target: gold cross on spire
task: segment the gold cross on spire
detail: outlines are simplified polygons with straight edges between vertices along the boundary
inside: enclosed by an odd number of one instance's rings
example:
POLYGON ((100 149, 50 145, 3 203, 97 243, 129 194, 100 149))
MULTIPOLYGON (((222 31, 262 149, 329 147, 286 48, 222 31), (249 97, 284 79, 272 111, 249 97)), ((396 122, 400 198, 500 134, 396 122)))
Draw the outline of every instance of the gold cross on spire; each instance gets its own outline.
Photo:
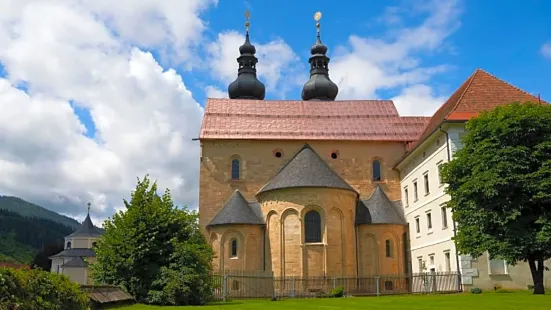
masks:
POLYGON ((247 34, 249 31, 249 27, 250 23, 249 22, 250 17, 250 13, 247 9, 245 12, 246 22, 245 21, 246 30, 247 34))

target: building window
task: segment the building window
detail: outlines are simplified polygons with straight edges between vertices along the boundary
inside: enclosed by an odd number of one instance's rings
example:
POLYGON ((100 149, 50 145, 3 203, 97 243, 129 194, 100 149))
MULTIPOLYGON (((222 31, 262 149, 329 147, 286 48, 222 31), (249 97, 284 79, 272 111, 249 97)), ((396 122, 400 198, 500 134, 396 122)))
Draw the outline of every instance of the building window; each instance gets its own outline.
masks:
POLYGON ((235 239, 234 238, 231 242, 231 257, 233 258, 237 258, 238 250, 237 240, 235 239))
MULTIPOLYGON (((506 261, 499 259, 489 259, 489 263, 488 269, 490 275, 503 275, 508 274, 507 264, 506 261)), ((489 258, 489 254, 488 253, 488 258, 489 258)))
POLYGON ((72 242, 67 242, 66 249, 71 249, 72 244, 70 243, 72 242))
POLYGON ((234 180, 239 180, 240 178, 240 163, 239 159, 233 159, 231 163, 231 178, 234 180))
POLYGON ((372 164, 372 168, 373 178, 374 181, 381 181, 381 168, 379 160, 374 160, 372 164))
POLYGON ((447 214, 447 210, 446 206, 442 206, 441 208, 442 220, 442 229, 446 229, 448 226, 447 214))
POLYGON ((416 229, 416 233, 419 234, 420 232, 420 220, 418 216, 416 219, 415 217, 416 229))
POLYGON ((435 262, 434 254, 430 254, 432 255, 429 255, 429 260, 431 268, 432 267, 434 266, 435 262))
POLYGON ((60 265, 56 265, 56 272, 55 273, 59 274, 60 272, 60 265))
POLYGON ((420 273, 424 271, 424 265, 422 257, 418 257, 418 269, 420 273))
POLYGON ((232 283, 232 290, 239 290, 239 282, 237 280, 233 280, 232 283))
POLYGON ((427 227, 429 231, 432 230, 432 219, 431 212, 427 212, 429 213, 426 213, 427 221, 427 227))
POLYGON ((386 289, 388 291, 393 290, 393 282, 391 281, 385 281, 385 291, 386 289))
POLYGON ((406 207, 410 206, 409 205, 408 189, 406 186, 404 189, 404 202, 406 207))
POLYGON ((426 172, 423 177, 424 179, 424 185, 425 195, 428 195, 430 191, 429 190, 429 181, 428 172, 426 172))
POLYGON ((306 212, 304 219, 305 231, 305 243, 312 243, 321 242, 321 218, 319 213, 313 210, 306 212))
POLYGON ((441 161, 437 163, 437 171, 438 175, 439 185, 442 185, 442 180, 441 173, 443 162, 441 161))
POLYGON ((92 248, 95 248, 97 245, 97 243, 95 242, 92 243, 92 248))
POLYGON ((385 242, 386 250, 386 257, 389 258, 393 257, 393 245, 391 240, 389 239, 388 238, 385 242))
POLYGON ((437 139, 436 141, 436 145, 439 146, 440 146, 440 139, 437 139))
POLYGON ((414 190, 414 201, 417 201, 418 199, 418 190, 417 181, 415 181, 413 182, 414 190))
POLYGON ((447 272, 450 272, 451 270, 451 266, 450 253, 449 251, 445 251, 444 253, 445 259, 445 267, 447 272))

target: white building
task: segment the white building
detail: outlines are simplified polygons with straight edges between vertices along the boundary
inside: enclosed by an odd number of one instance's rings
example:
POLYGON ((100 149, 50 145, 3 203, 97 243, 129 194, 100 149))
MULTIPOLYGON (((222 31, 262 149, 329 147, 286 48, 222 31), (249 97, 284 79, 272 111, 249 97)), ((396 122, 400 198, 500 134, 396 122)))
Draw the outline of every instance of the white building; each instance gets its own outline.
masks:
POLYGON ((65 249, 61 252, 50 257, 52 263, 51 272, 66 275, 73 281, 83 285, 92 285, 93 281, 91 275, 91 271, 88 264, 96 262, 96 255, 94 249, 97 240, 103 233, 93 225, 89 213, 80 227, 73 233, 65 238, 65 249))
MULTIPOLYGON (((485 110, 489 110, 497 106, 517 101, 523 102, 528 101, 537 102, 539 99, 479 69, 472 74, 450 97, 442 107, 437 110, 417 142, 409 147, 409 151, 395 167, 400 173, 403 211, 409 226, 410 247, 413 272, 460 272, 462 276, 462 283, 466 288, 475 287, 490 289, 498 285, 504 287, 525 289, 533 283, 528 265, 521 263, 515 267, 509 266, 502 260, 489 260, 487 255, 474 259, 466 255, 458 255, 454 242, 455 226, 450 209, 444 207, 449 198, 444 192, 445 185, 440 181, 439 166, 453 158, 453 154, 461 147, 461 139, 464 134, 466 121, 485 110)), ((551 278, 546 278, 546 286, 551 286, 551 278)))

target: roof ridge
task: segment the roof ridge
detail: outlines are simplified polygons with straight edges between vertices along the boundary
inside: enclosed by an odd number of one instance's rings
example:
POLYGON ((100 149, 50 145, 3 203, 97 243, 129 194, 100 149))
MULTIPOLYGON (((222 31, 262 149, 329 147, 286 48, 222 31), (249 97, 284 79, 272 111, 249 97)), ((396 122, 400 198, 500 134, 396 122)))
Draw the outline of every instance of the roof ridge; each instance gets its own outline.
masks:
POLYGON ((482 69, 478 69, 479 71, 484 73, 495 79, 500 82, 503 83, 508 86, 514 88, 514 89, 532 97, 535 99, 539 100, 539 101, 547 103, 546 101, 541 99, 526 91, 510 83, 503 79, 501 79, 494 75, 482 69))

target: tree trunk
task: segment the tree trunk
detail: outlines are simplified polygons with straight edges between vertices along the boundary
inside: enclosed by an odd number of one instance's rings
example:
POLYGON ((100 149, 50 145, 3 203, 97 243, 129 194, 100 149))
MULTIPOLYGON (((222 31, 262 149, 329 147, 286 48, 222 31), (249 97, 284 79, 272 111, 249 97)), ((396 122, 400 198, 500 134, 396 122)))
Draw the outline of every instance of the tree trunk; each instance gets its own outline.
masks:
POLYGON ((534 286, 534 290, 533 294, 545 294, 544 283, 543 284, 544 278, 544 263, 542 259, 537 260, 531 259, 528 260, 533 280, 534 286), (537 261, 537 265, 536 264, 537 261))

